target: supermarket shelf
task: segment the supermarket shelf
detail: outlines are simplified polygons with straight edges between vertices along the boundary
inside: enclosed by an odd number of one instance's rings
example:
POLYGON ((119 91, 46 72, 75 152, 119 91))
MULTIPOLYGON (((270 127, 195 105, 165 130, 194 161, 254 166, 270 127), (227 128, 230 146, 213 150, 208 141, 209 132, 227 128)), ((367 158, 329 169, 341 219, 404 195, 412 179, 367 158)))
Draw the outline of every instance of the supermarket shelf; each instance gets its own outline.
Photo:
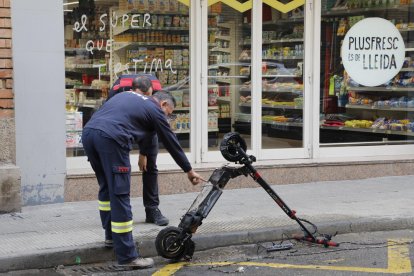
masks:
POLYGON ((211 49, 210 48, 210 52, 219 52, 226 53, 230 54, 231 52, 232 51, 228 48, 225 48, 215 47, 211 49))
POLYGON ((229 36, 215 36, 215 39, 222 40, 230 41, 231 39, 231 37, 229 36))
POLYGON ((378 107, 367 105, 356 105, 348 104, 344 107, 351 109, 359 109, 370 110, 389 111, 397 111, 410 112, 414 112, 414 107, 378 107))
MULTIPOLYGON (((65 52, 69 52, 82 51, 90 51, 85 48, 75 47, 71 47, 73 48, 65 48, 65 52)), ((93 50, 94 52, 97 51, 106 51, 106 47, 105 46, 103 47, 100 49, 99 49, 95 47, 93 50)))
POLYGON ((340 16, 358 14, 377 11, 378 12, 384 12, 385 10, 390 11, 390 10, 397 11, 407 11, 408 5, 397 5, 393 6, 389 6, 385 9, 384 7, 373 7, 369 8, 343 9, 334 10, 326 11, 322 12, 322 16, 340 16))
POLYGON ((414 48, 406 48, 405 51, 408 52, 413 52, 414 50, 414 48))
MULTIPOLYGON (((262 92, 277 93, 296 93, 300 94, 304 91, 300 90, 294 89, 277 89, 275 90, 262 90, 262 92)), ((249 88, 240 88, 239 92, 251 92, 251 89, 249 88)))
POLYGON ((414 31, 414 28, 408 28, 404 29, 397 29, 401 32, 407 32, 414 31))
POLYGON ((96 109, 100 107, 101 104, 85 104, 79 103, 77 104, 73 104, 73 106, 78 107, 83 107, 96 109))
POLYGON ((74 64, 72 65, 66 66, 65 69, 66 71, 76 69, 99 69, 100 67, 101 66, 106 64, 74 64))
POLYGON ((233 76, 208 76, 208 78, 245 78, 249 76, 238 75, 235 75, 233 76))
POLYGON ((149 26, 141 27, 131 27, 129 24, 128 26, 121 27, 123 26, 113 28, 113 35, 115 36, 123 33, 130 30, 141 31, 189 31, 189 27, 159 27, 153 26, 155 27, 149 26))
POLYGON ((217 78, 216 83, 221 83, 229 85, 231 84, 231 80, 226 78, 222 79, 218 79, 217 78))
MULTIPOLYGON (((304 39, 302 38, 294 38, 290 39, 286 39, 270 40, 264 40, 263 39, 262 44, 272 44, 289 43, 303 43, 304 41, 304 39)), ((239 46, 246 46, 251 45, 251 41, 250 40, 248 41, 244 41, 240 43, 239 42, 239 46)))
POLYGON ((404 72, 414 72, 414 68, 403 68, 399 71, 404 72))
MULTIPOLYGON (((176 107, 175 109, 174 107, 174 111, 190 111, 190 107, 176 107)), ((210 106, 209 105, 208 110, 217 110, 220 108, 217 106, 210 106)))
MULTIPOLYGON (((177 10, 178 11, 163 11, 151 12, 151 15, 181 15, 188 16, 188 12, 184 11, 181 11, 177 10)), ((115 16, 116 14, 119 18, 120 17, 125 14, 137 13, 138 14, 144 15, 146 13, 138 10, 117 10, 113 12, 115 16)), ((215 16, 218 14, 212 13, 210 13, 209 16, 215 16)))
POLYGON ((223 102, 230 102, 231 100, 231 98, 229 97, 218 97, 217 100, 223 102))
MULTIPOLYGON (((288 109, 297 110, 301 110, 304 108, 302 107, 295 106, 283 105, 278 105, 262 104, 262 108, 266 108, 281 109, 288 109)), ((244 107, 251 107, 251 103, 240 103, 239 106, 244 107)))
POLYGON ((352 131, 370 133, 388 134, 391 135, 399 135, 414 136, 414 132, 406 131, 385 130, 380 129, 364 128, 341 127, 334 127, 324 126, 320 126, 321 129, 337 130, 348 131, 352 131))
MULTIPOLYGON (((276 25, 281 26, 279 25, 285 26, 286 24, 293 23, 303 23, 304 21, 304 17, 292 17, 294 18, 286 19, 280 19, 276 21, 266 21, 262 23, 265 26, 269 26, 276 25)), ((243 23, 242 26, 245 27, 251 27, 251 23, 243 23)))
MULTIPOLYGON (((302 60, 303 58, 303 56, 276 56, 278 57, 270 58, 264 57, 263 56, 262 61, 276 62, 280 62, 282 60, 302 60)), ((252 61, 249 59, 241 59, 240 62, 244 62, 249 63, 252 61)))
MULTIPOLYGON (((265 124, 273 126, 280 126, 287 127, 291 126, 296 127, 302 127, 303 125, 303 123, 291 122, 279 122, 266 120, 262 120, 262 123, 265 124)), ((238 118, 236 121, 236 122, 251 123, 251 120, 249 119, 238 118)))
MULTIPOLYGON (((173 130, 174 133, 179 134, 183 134, 190 133, 190 130, 188 129, 184 129, 186 130, 173 130)), ((208 129, 208 132, 217 132, 220 130, 217 128, 211 128, 213 129, 208 129)))
POLYGON ((118 51, 127 47, 134 46, 148 46, 149 44, 154 47, 160 46, 177 47, 188 47, 190 43, 186 42, 179 42, 181 43, 175 42, 114 42, 113 45, 113 49, 114 51, 118 51))
POLYGON ((294 74, 287 75, 281 74, 277 74, 275 75, 262 75, 262 77, 270 78, 268 77, 274 78, 278 77, 283 78, 293 78, 302 77, 301 73, 300 75, 294 74))
POLYGON ((386 92, 414 92, 414 87, 347 87, 347 90, 358 91, 367 91, 386 92))
POLYGON ((94 86, 74 86, 73 89, 86 90, 101 90, 105 88, 94 86))
MULTIPOLYGON (((129 67, 128 70, 132 71, 130 72, 135 72, 135 70, 142 70, 143 73, 145 69, 148 71, 151 69, 151 63, 147 63, 149 64, 146 66, 129 67)), ((172 67, 176 70, 186 70, 190 69, 190 67, 186 65, 185 66, 181 65, 182 66, 177 65, 179 66, 174 66, 172 67)), ((155 67, 156 67, 154 64, 153 68, 155 71, 155 67)), ((165 68, 164 70, 166 70, 165 68)), ((159 71, 159 68, 158 69, 159 71)))
POLYGON ((263 120, 262 123, 265 124, 273 126, 280 126, 287 127, 291 126, 296 127, 302 127, 303 125, 303 123, 291 122, 281 122, 271 121, 263 120))
POLYGON ((221 63, 219 64, 209 65, 208 68, 210 70, 223 68, 228 69, 230 69, 231 64, 225 63, 221 63))

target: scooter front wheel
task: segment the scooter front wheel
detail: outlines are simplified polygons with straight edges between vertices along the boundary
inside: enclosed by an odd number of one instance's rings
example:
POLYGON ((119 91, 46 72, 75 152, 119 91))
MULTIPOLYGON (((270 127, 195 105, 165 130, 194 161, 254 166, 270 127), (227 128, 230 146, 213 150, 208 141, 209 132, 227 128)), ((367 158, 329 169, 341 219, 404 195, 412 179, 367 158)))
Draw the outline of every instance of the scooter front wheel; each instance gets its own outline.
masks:
POLYGON ((165 258, 169 259, 178 260, 184 257, 185 259, 191 258, 194 251, 194 243, 189 238, 185 241, 179 240, 178 238, 181 232, 180 228, 171 226, 166 228, 165 228, 159 232, 157 236, 155 241, 156 249, 159 255, 165 258))

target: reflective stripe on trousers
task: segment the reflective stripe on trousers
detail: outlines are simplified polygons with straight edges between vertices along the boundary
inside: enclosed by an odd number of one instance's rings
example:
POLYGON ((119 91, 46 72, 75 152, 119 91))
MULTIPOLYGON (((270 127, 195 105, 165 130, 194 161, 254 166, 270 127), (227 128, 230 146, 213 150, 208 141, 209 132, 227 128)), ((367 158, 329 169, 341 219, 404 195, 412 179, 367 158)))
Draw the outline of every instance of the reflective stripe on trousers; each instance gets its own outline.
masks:
POLYGON ((133 220, 126 222, 115 222, 111 221, 111 226, 112 232, 117 233, 124 233, 131 232, 133 229, 133 220))
POLYGON ((111 211, 110 202, 111 201, 98 201, 99 205, 99 210, 102 211, 111 211))

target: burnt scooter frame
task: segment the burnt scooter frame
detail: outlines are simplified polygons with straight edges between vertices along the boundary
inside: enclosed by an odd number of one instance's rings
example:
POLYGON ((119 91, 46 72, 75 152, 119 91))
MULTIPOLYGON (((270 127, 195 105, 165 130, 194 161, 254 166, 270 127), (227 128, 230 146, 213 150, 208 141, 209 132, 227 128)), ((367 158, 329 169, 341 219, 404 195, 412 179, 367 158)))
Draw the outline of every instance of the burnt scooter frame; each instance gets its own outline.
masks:
POLYGON ((323 245, 326 247, 339 245, 337 243, 330 241, 330 237, 326 236, 320 239, 316 238, 305 226, 300 219, 296 216, 296 212, 290 209, 287 205, 261 176, 252 165, 256 160, 254 156, 245 154, 247 146, 245 142, 238 133, 233 132, 225 135, 220 146, 220 150, 224 158, 229 161, 244 165, 240 167, 234 167, 224 166, 215 170, 210 177, 208 181, 211 185, 205 187, 204 191, 201 192, 185 215, 182 218, 178 227, 167 227, 160 231, 156 238, 156 247, 158 254, 164 258, 178 260, 182 258, 189 260, 193 256, 195 245, 191 238, 201 224, 203 219, 206 218, 217 201, 220 197, 226 184, 232 179, 242 175, 247 176, 251 176, 270 196, 277 204, 289 217, 297 222, 305 235, 295 237, 295 239, 323 245), (205 196, 205 191, 209 192, 205 196))

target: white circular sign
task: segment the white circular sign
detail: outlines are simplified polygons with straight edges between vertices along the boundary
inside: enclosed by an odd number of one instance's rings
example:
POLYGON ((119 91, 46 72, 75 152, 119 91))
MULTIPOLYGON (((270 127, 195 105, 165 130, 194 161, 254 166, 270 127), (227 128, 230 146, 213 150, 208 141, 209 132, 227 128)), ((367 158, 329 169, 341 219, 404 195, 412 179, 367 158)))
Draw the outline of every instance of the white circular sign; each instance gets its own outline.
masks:
POLYGON ((393 23, 382 18, 366 18, 356 23, 347 33, 344 39, 341 51, 342 60, 346 71, 353 80, 358 83, 365 86, 377 86, 385 83, 392 79, 401 69, 403 65, 405 57, 405 48, 404 41, 400 33, 393 23))

